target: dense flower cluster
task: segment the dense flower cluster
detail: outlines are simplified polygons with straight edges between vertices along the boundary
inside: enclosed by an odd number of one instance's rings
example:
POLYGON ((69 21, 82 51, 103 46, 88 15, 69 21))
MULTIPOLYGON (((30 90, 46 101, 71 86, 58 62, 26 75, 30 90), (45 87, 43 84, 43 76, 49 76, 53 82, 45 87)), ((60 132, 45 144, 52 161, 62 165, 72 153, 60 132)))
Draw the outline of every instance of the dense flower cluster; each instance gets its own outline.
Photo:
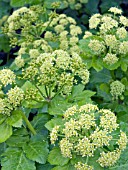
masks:
POLYGON ((119 62, 120 62, 121 58, 128 54, 128 47, 127 49, 128 43, 128 39, 127 41, 128 35, 128 31, 127 33, 126 28, 128 25, 128 20, 126 17, 122 16, 122 12, 120 9, 113 7, 112 7, 107 11, 110 13, 102 15, 100 14, 95 14, 90 18, 89 23, 89 28, 91 29, 95 29, 97 30, 96 33, 92 33, 88 31, 85 31, 85 34, 83 38, 84 39, 88 41, 89 40, 88 46, 89 48, 93 53, 93 54, 98 56, 99 57, 103 57, 103 63, 104 63, 109 66, 110 66, 119 62))
MULTIPOLYGON (((56 50, 52 53, 45 53, 38 55, 34 55, 29 63, 29 66, 25 69, 23 69, 23 79, 27 79, 30 81, 35 82, 38 86, 42 86, 42 85, 46 86, 47 89, 48 87, 48 91, 51 90, 58 89, 56 90, 61 90, 62 94, 66 94, 66 95, 70 93, 72 89, 73 84, 77 84, 78 78, 77 80, 78 76, 80 78, 82 83, 85 84, 87 84, 89 80, 89 72, 86 68, 86 66, 82 61, 82 60, 78 54, 76 53, 72 53, 72 55, 62 50, 56 50)), ((36 53, 37 54, 37 50, 36 53)))
MULTIPOLYGON (((79 108, 77 106, 73 106, 67 110, 63 116, 63 121, 62 125, 56 125, 52 130, 50 136, 51 143, 54 144, 59 139, 60 139, 59 144, 60 149, 63 156, 72 159, 73 154, 78 155, 82 157, 87 157, 87 158, 95 156, 95 152, 100 148, 101 154, 97 161, 102 167, 106 167, 113 166, 117 161, 120 157, 121 151, 125 149, 126 147, 127 142, 127 138, 125 133, 121 131, 118 136, 119 136, 119 138, 114 140, 114 137, 113 132, 119 128, 119 126, 116 121, 117 121, 117 119, 114 113, 109 110, 105 109, 103 109, 99 110, 97 106, 92 104, 87 104, 85 105, 84 105, 79 108), (107 150, 107 148, 113 140, 115 141, 115 144, 111 144, 116 148, 112 151, 107 150)), ((86 163, 78 162, 78 163, 74 165, 77 170, 84 170, 82 169, 88 170, 88 169, 92 170, 94 168, 92 167, 86 163)))
POLYGON ((46 21, 42 20, 41 19, 41 15, 43 16, 45 12, 45 9, 40 6, 37 5, 33 6, 29 7, 31 8, 23 7, 13 12, 13 14, 8 18, 7 23, 3 29, 4 32, 10 37, 10 41, 12 45, 12 46, 19 45, 21 46, 21 50, 18 53, 18 59, 16 60, 16 64, 19 68, 23 66, 24 64, 23 60, 21 56, 21 55, 29 52, 30 56, 34 56, 37 54, 35 50, 37 50, 37 48, 43 52, 51 52, 52 48, 53 50, 57 49, 68 50, 68 51, 80 53, 80 50, 78 46, 78 42, 79 38, 78 37, 82 32, 81 28, 80 27, 76 25, 76 21, 72 18, 67 16, 64 14, 57 15, 57 14, 51 19, 50 14, 49 17, 46 21), (24 48, 30 48, 31 50, 32 51, 28 51, 24 48), (21 64, 18 63, 18 61, 21 61, 21 64), (42 36, 43 34, 43 38, 41 38, 42 36))
POLYGON ((75 168, 78 170, 93 170, 93 167, 86 164, 87 163, 77 162, 79 163, 75 164, 75 168))
POLYGON ((0 70, 0 82, 1 82, 3 86, 5 86, 9 84, 15 83, 16 76, 13 71, 12 71, 9 69, 4 69, 0 70))
POLYGON ((117 80, 113 82, 110 84, 110 92, 114 100, 118 100, 119 97, 122 96, 122 95, 125 90, 125 85, 120 82, 120 81, 117 80))
POLYGON ((70 8, 74 10, 78 10, 82 8, 82 6, 88 2, 88 0, 62 0, 62 1, 64 8, 67 8, 69 5, 70 8))
POLYGON ((80 27, 76 25, 76 21, 73 18, 69 17, 68 18, 65 14, 61 14, 56 18, 55 18, 51 21, 44 23, 44 25, 49 26, 47 29, 46 34, 45 32, 44 38, 48 43, 53 42, 57 44, 58 42, 58 46, 57 47, 63 50, 80 53, 80 49, 78 47, 78 37, 82 32, 81 28, 80 27), (70 31, 67 31, 68 30, 70 31))

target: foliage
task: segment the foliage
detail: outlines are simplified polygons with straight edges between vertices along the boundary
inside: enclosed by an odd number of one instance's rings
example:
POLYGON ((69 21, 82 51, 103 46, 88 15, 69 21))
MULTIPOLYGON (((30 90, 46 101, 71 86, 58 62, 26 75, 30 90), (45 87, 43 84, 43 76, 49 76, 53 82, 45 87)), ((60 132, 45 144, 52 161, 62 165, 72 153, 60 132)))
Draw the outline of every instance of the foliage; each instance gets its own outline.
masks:
POLYGON ((0 155, 1 169, 18 170, 43 170, 88 170, 93 169, 95 170, 112 169, 116 170, 121 169, 126 170, 128 166, 127 152, 128 120, 128 85, 127 54, 128 36, 127 31, 128 21, 121 9, 123 6, 124 1, 120 0, 100 0, 71 0, 55 1, 47 0, 23 0, 15 1, 1 0, 0 2, 5 8, 0 8, 0 51, 8 53, 8 58, 7 63, 0 68, 0 155), (9 60, 13 50, 16 49, 15 55, 9 60), (114 6, 120 6, 116 9, 114 6))

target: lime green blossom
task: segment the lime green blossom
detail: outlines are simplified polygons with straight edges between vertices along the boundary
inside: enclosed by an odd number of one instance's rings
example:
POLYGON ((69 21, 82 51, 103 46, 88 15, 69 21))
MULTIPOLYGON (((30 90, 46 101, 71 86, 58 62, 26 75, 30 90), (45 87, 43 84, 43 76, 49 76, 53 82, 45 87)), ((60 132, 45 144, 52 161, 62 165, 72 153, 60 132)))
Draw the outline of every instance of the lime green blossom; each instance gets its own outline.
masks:
POLYGON ((110 167, 114 165, 118 160, 120 158, 121 152, 119 149, 117 149, 112 152, 106 152, 108 153, 103 152, 99 155, 101 155, 99 159, 96 161, 103 167, 110 167))
POLYGON ((117 100, 119 97, 120 96, 122 95, 125 90, 125 85, 120 82, 120 81, 117 80, 113 82, 110 84, 110 92, 113 98, 113 99, 117 100))
POLYGON ((13 107, 15 108, 19 106, 23 100, 24 98, 24 91, 20 88, 16 86, 15 87, 10 89, 7 94, 9 103, 12 104, 13 107))
POLYGON ((117 142, 118 146, 119 144, 119 149, 122 150, 124 150, 126 147, 126 145, 128 141, 127 137, 125 133, 121 131, 120 137, 118 141, 117 142))
POLYGON ((128 25, 128 19, 126 17, 122 16, 120 16, 120 23, 124 25, 126 28, 128 25))
MULTIPOLYGON (((126 148, 127 141, 127 137, 125 133, 121 131, 120 130, 119 139, 114 139, 114 132, 119 128, 119 124, 116 123, 117 119, 114 113, 109 110, 105 109, 101 109, 101 110, 95 105, 91 104, 87 104, 79 107, 75 105, 67 109, 63 116, 62 121, 62 125, 56 126, 54 126, 50 134, 51 142, 53 144, 57 144, 56 141, 58 141, 62 156, 70 158, 77 156, 77 155, 87 159, 85 160, 87 160, 91 157, 95 157, 95 151, 99 150, 100 152, 100 157, 96 160, 102 167, 106 167, 113 166, 117 161, 120 157, 121 152, 126 148), (112 140, 116 140, 116 144, 117 146, 114 150, 110 151, 106 148, 109 147, 113 147, 111 143, 112 140), (104 151, 104 147, 105 149, 106 147, 105 152, 104 151)), ((94 169, 88 165, 88 161, 81 163, 79 162, 75 164, 75 168, 79 170, 87 169, 94 169)))
POLYGON ((13 71, 12 71, 9 69, 4 69, 0 70, 0 82, 5 86, 9 84, 15 83, 16 76, 13 71))
POLYGON ((53 89, 56 88, 59 90, 61 90, 61 94, 67 95, 70 94, 73 85, 76 84, 77 84, 77 80, 74 76, 78 76, 83 84, 87 84, 89 80, 89 72, 86 68, 86 66, 82 61, 82 60, 78 54, 73 52, 71 56, 68 52, 61 50, 56 50, 52 53, 44 53, 40 54, 37 58, 33 58, 28 64, 28 67, 22 71, 23 77, 23 79, 27 79, 31 81, 33 81, 37 80, 37 83, 40 87, 40 85, 44 85, 50 88, 50 86, 53 86, 53 89))
POLYGON ((120 54, 124 54, 124 55, 128 53, 128 47, 127 49, 128 45, 128 41, 124 41, 120 43, 119 48, 119 52, 120 54))
POLYGON ((11 112, 13 109, 13 108, 10 103, 9 104, 7 98, 1 99, 0 97, 0 114, 1 114, 5 115, 10 116, 11 112))
POLYGON ((86 164, 86 163, 79 162, 76 164, 75 165, 76 170, 93 170, 94 168, 93 167, 86 164))
POLYGON ((115 14, 122 14, 122 10, 115 7, 112 7, 108 10, 111 12, 115 14))
POLYGON ((107 54, 103 59, 104 62, 109 65, 115 64, 118 60, 117 56, 116 55, 116 54, 107 53, 107 54))
POLYGON ((97 27, 99 24, 101 20, 100 17, 102 15, 98 14, 94 14, 89 20, 89 27, 90 29, 97 28, 97 27))
POLYGON ((98 40, 90 40, 90 42, 88 46, 94 53, 98 55, 99 54, 103 53, 105 51, 105 47, 103 43, 104 42, 102 42, 98 40))
POLYGON ((20 68, 24 67, 25 63, 24 59, 21 57, 21 55, 17 56, 15 59, 15 63, 18 68, 20 68))
POLYGON ((122 39, 126 38, 127 34, 128 36, 126 29, 123 27, 119 28, 118 28, 116 33, 118 37, 122 39))

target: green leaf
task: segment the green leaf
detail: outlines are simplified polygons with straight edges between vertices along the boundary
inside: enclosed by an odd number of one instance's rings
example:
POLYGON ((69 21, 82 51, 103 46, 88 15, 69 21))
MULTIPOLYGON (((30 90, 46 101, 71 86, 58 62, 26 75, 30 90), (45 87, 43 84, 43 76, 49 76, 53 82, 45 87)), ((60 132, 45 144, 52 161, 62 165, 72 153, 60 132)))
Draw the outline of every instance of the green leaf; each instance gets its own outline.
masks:
POLYGON ((7 117, 8 116, 0 114, 0 124, 4 122, 7 117))
POLYGON ((50 132, 52 130, 54 126, 58 125, 62 125, 63 123, 63 122, 62 118, 56 118, 52 119, 45 124, 45 126, 50 132))
POLYGON ((73 105, 69 103, 62 97, 58 96, 56 96, 51 102, 49 107, 49 111, 48 109, 50 115, 63 115, 63 114, 67 109, 68 108, 73 105))
POLYGON ((0 35, 0 51, 3 50, 6 52, 9 52, 10 48, 9 44, 9 40, 5 35, 1 34, 0 35))
POLYGON ((49 154, 48 158, 48 162, 52 165, 61 165, 62 166, 68 163, 70 159, 68 158, 63 157, 59 148, 60 147, 54 147, 53 149, 49 154))
MULTIPOLYGON (((28 142, 30 143, 25 144, 23 148, 24 152, 26 153, 26 157, 33 161, 35 161, 41 164, 45 164, 46 162, 49 150, 48 149, 48 145, 46 141, 43 141, 43 139, 35 140, 32 139, 28 142)), ((34 137, 36 137, 35 135, 34 137)))
POLYGON ((49 115, 48 114, 38 113, 34 118, 32 122, 31 123, 34 128, 35 130, 36 128, 36 132, 41 132, 39 131, 45 130, 45 126, 44 125, 48 122, 49 118, 49 115))
POLYGON ((3 156, 2 161, 1 159, 2 170, 36 170, 36 168, 33 161, 31 161, 28 159, 26 157, 24 153, 21 149, 17 148, 8 148, 2 156, 3 156))
POLYGON ((116 7, 120 6, 120 5, 122 1, 123 0, 109 0, 105 1, 107 0, 102 0, 101 5, 100 3, 101 12, 103 13, 107 12, 110 7, 116 7))
POLYGON ((84 88, 85 86, 81 84, 80 84, 76 86, 73 86, 72 93, 68 98, 67 98, 69 102, 74 102, 78 104, 78 105, 82 105, 80 104, 82 101, 82 104, 89 103, 93 102, 91 101, 91 97, 95 94, 95 92, 88 90, 84 90, 84 88))
POLYGON ((19 147, 23 147, 23 145, 29 141, 29 135, 26 129, 24 128, 20 128, 22 129, 18 129, 13 132, 13 134, 6 142, 8 146, 19 147))
POLYGON ((0 124, 0 143, 5 142, 12 134, 12 126, 9 125, 5 123, 1 123, 3 124, 0 124))
POLYGON ((37 164, 36 166, 36 170, 50 170, 54 167, 52 165, 48 164, 43 165, 41 164, 37 164))
POLYGON ((90 83, 94 84, 101 83, 108 83, 112 78, 109 70, 105 69, 101 70, 103 71, 98 72, 94 70, 91 71, 90 83))
POLYGON ((74 166, 69 163, 69 164, 62 166, 57 166, 51 170, 76 170, 74 167, 74 166))
POLYGON ((87 4, 86 3, 85 11, 87 14, 92 15, 96 13, 99 13, 98 7, 99 3, 99 0, 89 0, 87 4))
POLYGON ((0 159, 1 161, 1 156, 5 150, 6 146, 6 144, 4 143, 0 143, 0 159))
POLYGON ((108 169, 111 170, 127 170, 128 168, 128 145, 127 147, 122 153, 119 160, 115 166, 108 169))
POLYGON ((14 110, 11 114, 11 116, 7 118, 6 123, 12 126, 17 127, 21 127, 22 125, 22 118, 21 111, 19 110, 14 110))

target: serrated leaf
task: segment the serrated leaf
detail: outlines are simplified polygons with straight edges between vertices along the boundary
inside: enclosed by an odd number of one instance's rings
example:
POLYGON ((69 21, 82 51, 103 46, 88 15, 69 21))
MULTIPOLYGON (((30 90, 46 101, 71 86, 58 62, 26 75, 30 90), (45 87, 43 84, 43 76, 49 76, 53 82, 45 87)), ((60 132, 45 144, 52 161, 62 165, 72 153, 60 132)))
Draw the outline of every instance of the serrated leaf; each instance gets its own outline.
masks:
POLYGON ((52 165, 61 165, 62 166, 68 163, 70 159, 68 158, 63 157, 59 148, 58 147, 54 147, 53 149, 49 154, 48 158, 48 162, 52 165))
POLYGON ((62 166, 57 166, 51 170, 76 170, 76 168, 74 168, 74 166, 69 163, 69 164, 62 166))
POLYGON ((22 118, 21 111, 19 110, 14 110, 11 114, 11 116, 7 118, 6 123, 14 127, 21 127, 22 125, 22 118))
POLYGON ((24 128, 20 129, 18 129, 13 132, 13 134, 6 142, 8 146, 19 147, 23 147, 23 145, 29 141, 29 135, 26 129, 24 128))
POLYGON ((108 83, 112 78, 109 70, 105 69, 101 70, 103 71, 98 72, 94 70, 91 71, 90 83, 96 84, 97 83, 108 83))
POLYGON ((36 170, 50 170, 54 167, 52 165, 48 164, 43 164, 45 165, 39 164, 36 165, 36 170))
POLYGON ((31 139, 30 142, 24 145, 23 149, 26 154, 26 157, 33 161, 35 161, 41 164, 45 164, 46 162, 49 150, 48 151, 48 146, 47 142, 42 140, 34 141, 31 139))
POLYGON ((36 115, 31 123, 36 130, 38 132, 45 129, 44 126, 46 123, 46 121, 47 123, 49 119, 49 115, 48 114, 38 113, 40 114, 36 115))
POLYGON ((31 162, 29 159, 28 160, 22 150, 18 148, 8 148, 2 156, 3 156, 2 161, 1 159, 2 170, 36 170, 35 164, 32 160, 31 162))
POLYGON ((58 96, 54 98, 51 102, 49 106, 49 109, 48 110, 50 115, 63 115, 63 114, 67 109, 69 107, 73 105, 69 103, 65 100, 65 99, 59 96, 58 96))
POLYGON ((4 122, 1 124, 0 125, 0 143, 5 142, 12 134, 12 126, 9 125, 4 122))
POLYGON ((52 130, 54 126, 63 124, 63 122, 62 118, 56 118, 52 119, 45 124, 45 126, 50 132, 52 130))

